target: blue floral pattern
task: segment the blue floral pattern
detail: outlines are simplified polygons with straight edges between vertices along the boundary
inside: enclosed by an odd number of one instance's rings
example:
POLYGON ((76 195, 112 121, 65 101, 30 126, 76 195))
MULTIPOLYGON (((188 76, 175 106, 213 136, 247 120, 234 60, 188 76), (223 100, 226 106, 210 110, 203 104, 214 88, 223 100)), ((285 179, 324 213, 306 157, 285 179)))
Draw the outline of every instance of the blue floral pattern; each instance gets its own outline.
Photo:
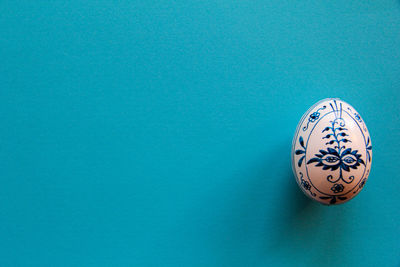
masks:
POLYGON ((319 119, 320 115, 320 110, 324 110, 326 107, 325 105, 323 106, 322 107, 317 109, 316 111, 309 115, 308 121, 306 126, 303 127, 303 131, 306 131, 308 129, 309 123, 313 123, 317 120, 319 119))
POLYGON ((317 195, 311 191, 311 184, 307 181, 303 179, 303 173, 301 172, 299 172, 301 183, 300 183, 304 190, 309 191, 311 195, 315 197, 317 195))
POLYGON ((301 167, 302 163, 305 158, 306 149, 304 145, 304 142, 303 137, 300 136, 299 139, 299 143, 303 149, 296 150, 295 153, 296 155, 300 155, 304 154, 299 160, 298 162, 298 166, 301 167))
POLYGON ((299 185, 307 195, 315 199, 321 199, 323 203, 332 204, 350 199, 348 193, 356 194, 365 185, 369 172, 369 165, 372 159, 372 147, 369 135, 365 125, 358 113, 354 112, 348 107, 342 108, 343 102, 335 99, 330 99, 318 107, 305 118, 306 123, 297 132, 297 139, 293 146, 297 148, 293 152, 293 166, 296 171, 299 185), (314 130, 319 121, 327 115, 331 116, 330 120, 323 120, 329 125, 323 125, 321 129, 325 146, 314 152, 310 155, 307 149, 310 135, 314 130), (356 122, 360 129, 365 141, 365 150, 360 147, 355 148, 352 144, 352 132, 346 128, 347 119, 341 116, 345 113, 349 116, 356 122), (309 176, 310 166, 323 169, 323 171, 327 171, 326 178, 332 185, 324 189, 319 189, 315 186, 313 178, 309 176), (360 168, 366 168, 361 177, 356 177, 361 179, 356 184, 354 175, 352 175, 351 170, 357 170, 360 168), (332 111, 320 112, 328 106, 332 107, 332 111), (311 124, 316 124, 310 130, 306 131, 311 124), (305 133, 300 136, 300 130, 305 133))
MULTIPOLYGON (((329 170, 334 171, 339 169, 339 177, 334 178, 331 174, 326 177, 329 182, 335 183, 341 180, 347 184, 353 182, 355 176, 345 177, 343 175, 343 171, 349 172, 352 169, 357 169, 361 164, 365 165, 362 155, 358 153, 358 150, 352 150, 352 148, 346 148, 346 143, 351 143, 349 136, 346 132, 345 122, 342 118, 342 107, 340 103, 340 109, 336 108, 335 110, 331 103, 332 108, 335 112, 335 119, 331 121, 331 125, 326 127, 322 131, 322 133, 327 132, 323 139, 327 139, 326 145, 331 146, 324 150, 319 150, 319 154, 315 154, 306 164, 317 163, 315 166, 320 167, 324 170, 329 170)), ((340 192, 337 189, 333 190, 336 193, 340 192)))
POLYGON ((344 186, 341 184, 334 184, 334 186, 330 189, 335 193, 339 193, 343 192, 344 186))
POLYGON ((366 132, 367 130, 365 125, 359 114, 357 112, 353 112, 353 111, 350 107, 346 108, 352 113, 353 113, 355 119, 363 126, 363 130, 366 132))

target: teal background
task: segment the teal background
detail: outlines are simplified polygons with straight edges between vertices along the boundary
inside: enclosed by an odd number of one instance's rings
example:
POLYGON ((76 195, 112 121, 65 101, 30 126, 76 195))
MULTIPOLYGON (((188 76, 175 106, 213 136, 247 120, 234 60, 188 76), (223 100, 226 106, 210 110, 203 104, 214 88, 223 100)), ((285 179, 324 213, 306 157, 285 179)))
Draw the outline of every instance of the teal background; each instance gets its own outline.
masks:
POLYGON ((400 2, 391 0, 371 1, 199 1, 3 1, 0 5, 0 116, 2 128, 0 132, 0 266, 369 266, 400 266, 399 134, 400 130, 400 2), (372 137, 374 158, 370 178, 362 192, 353 200, 343 205, 328 207, 311 202, 298 189, 292 174, 290 162, 291 139, 302 114, 317 101, 328 97, 339 97, 353 105, 366 121, 372 137))

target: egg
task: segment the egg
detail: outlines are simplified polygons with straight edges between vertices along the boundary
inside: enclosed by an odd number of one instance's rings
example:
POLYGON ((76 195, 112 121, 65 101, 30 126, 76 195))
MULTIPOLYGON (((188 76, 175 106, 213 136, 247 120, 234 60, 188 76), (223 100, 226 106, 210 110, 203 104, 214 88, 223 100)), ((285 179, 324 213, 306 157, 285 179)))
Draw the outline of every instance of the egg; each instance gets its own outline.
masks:
POLYGON ((335 97, 319 101, 304 114, 298 125, 293 139, 292 150, 292 168, 298 185, 307 196, 314 200, 327 205, 340 204, 348 201, 356 196, 363 188, 368 178, 371 169, 372 157, 372 147, 370 135, 363 119, 353 106, 335 97))

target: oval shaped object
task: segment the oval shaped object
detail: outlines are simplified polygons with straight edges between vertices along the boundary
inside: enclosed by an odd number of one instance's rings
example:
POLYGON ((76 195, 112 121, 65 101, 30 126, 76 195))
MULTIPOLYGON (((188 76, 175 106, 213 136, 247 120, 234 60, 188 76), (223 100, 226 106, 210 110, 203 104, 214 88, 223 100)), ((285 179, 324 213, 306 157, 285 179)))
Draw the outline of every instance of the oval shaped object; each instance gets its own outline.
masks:
POLYGON ((294 136, 292 147, 292 165, 296 180, 299 186, 307 196, 321 203, 329 205, 343 203, 353 198, 360 192, 368 178, 370 172, 372 159, 372 148, 370 135, 364 121, 356 110, 349 104, 339 99, 323 99, 310 108, 301 118, 294 136))

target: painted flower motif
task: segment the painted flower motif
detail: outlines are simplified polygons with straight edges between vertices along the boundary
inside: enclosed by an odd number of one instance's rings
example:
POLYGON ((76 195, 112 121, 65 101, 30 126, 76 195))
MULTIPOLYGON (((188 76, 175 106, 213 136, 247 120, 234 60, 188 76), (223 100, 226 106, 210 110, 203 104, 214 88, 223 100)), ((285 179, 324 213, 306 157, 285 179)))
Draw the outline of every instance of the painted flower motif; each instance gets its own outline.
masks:
POLYGON ((353 150, 349 147, 340 153, 335 149, 331 148, 327 148, 327 150, 319 150, 320 154, 315 154, 315 157, 310 159, 307 163, 308 164, 315 162, 317 162, 316 166, 320 167, 322 166, 324 170, 330 170, 334 171, 340 168, 345 171, 349 172, 351 168, 352 169, 356 169, 361 164, 365 165, 365 164, 361 157, 363 155, 358 154, 358 150, 353 150))
POLYGON ((319 119, 320 113, 317 111, 313 113, 309 116, 309 120, 310 122, 314 122, 319 119))
POLYGON ((313 123, 319 119, 320 115, 321 115, 319 111, 322 110, 323 110, 327 107, 325 105, 319 108, 311 114, 310 115, 308 119, 308 120, 307 124, 303 127, 303 131, 306 131, 308 128, 310 123, 313 123))
POLYGON ((336 183, 340 180, 348 184, 354 181, 354 176, 345 177, 342 171, 350 172, 350 169, 355 169, 362 164, 365 166, 365 163, 358 151, 351 148, 347 148, 344 144, 351 143, 349 136, 346 132, 345 123, 342 117, 342 106, 340 103, 340 110, 337 106, 336 101, 334 101, 336 109, 330 104, 334 113, 335 117, 330 126, 325 127, 322 131, 322 133, 327 132, 325 136, 321 138, 328 141, 324 144, 332 147, 326 147, 326 151, 322 149, 312 157, 306 164, 314 163, 318 163, 314 166, 320 167, 324 170, 329 170, 334 171, 339 169, 339 176, 335 177, 331 174, 327 175, 327 180, 332 183, 336 183))
POLYGON ((311 188, 311 186, 309 182, 302 179, 301 183, 304 189, 306 190, 310 190, 311 188))
POLYGON ((334 193, 338 193, 343 192, 344 188, 345 187, 341 184, 334 184, 332 188, 331 189, 334 193))

